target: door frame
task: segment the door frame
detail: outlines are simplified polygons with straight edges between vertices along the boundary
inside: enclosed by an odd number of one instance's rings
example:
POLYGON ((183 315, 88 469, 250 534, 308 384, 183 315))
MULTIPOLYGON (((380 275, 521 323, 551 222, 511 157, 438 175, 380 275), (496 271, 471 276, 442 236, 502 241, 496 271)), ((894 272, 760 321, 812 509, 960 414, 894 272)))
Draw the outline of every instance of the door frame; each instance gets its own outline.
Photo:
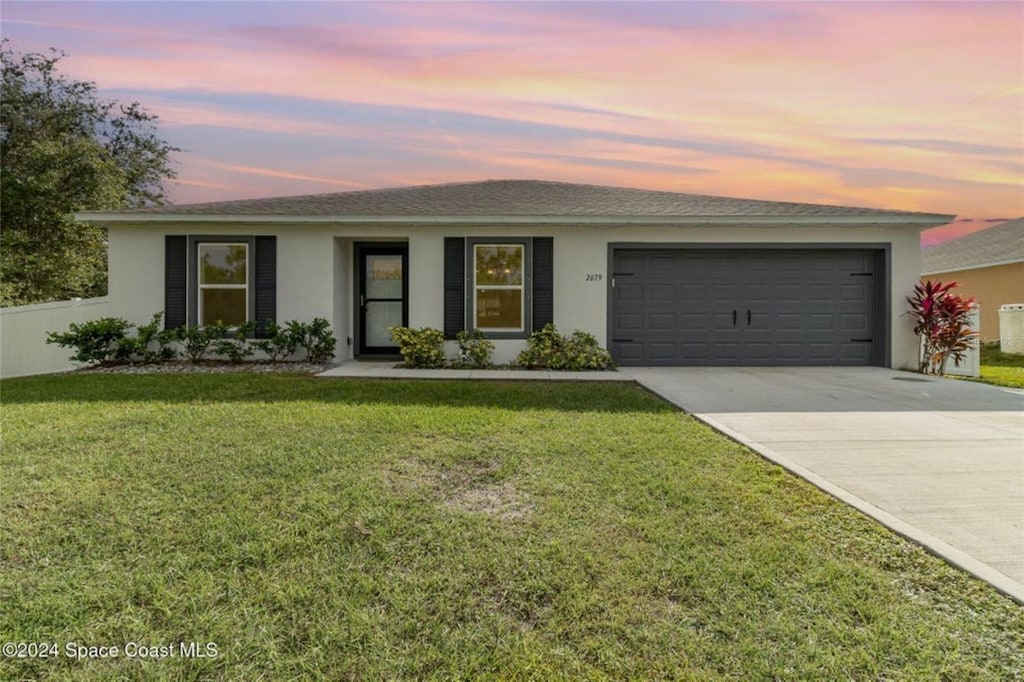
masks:
POLYGON ((367 356, 386 358, 391 357, 400 357, 397 346, 367 346, 365 342, 365 333, 366 329, 365 318, 366 313, 364 293, 366 285, 366 256, 381 255, 399 255, 402 259, 402 326, 408 326, 409 292, 409 269, 408 244, 403 242, 355 242, 353 260, 355 271, 352 303, 354 315, 354 338, 355 342, 354 357, 367 356))
POLYGON ((875 272, 874 298, 875 312, 873 337, 877 342, 873 344, 871 366, 891 367, 892 317, 892 244, 887 242, 852 242, 616 242, 609 242, 607 246, 606 309, 606 331, 609 349, 611 351, 614 327, 614 263, 617 250, 633 250, 738 251, 831 251, 854 250, 874 252, 875 272))

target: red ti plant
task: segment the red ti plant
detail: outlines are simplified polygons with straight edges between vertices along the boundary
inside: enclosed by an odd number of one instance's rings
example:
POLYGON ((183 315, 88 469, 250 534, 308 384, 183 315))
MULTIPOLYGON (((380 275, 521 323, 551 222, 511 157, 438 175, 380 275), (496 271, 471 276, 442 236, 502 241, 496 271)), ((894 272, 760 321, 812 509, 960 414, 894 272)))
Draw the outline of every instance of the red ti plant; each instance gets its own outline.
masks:
POLYGON ((908 314, 915 320, 914 332, 923 338, 919 368, 921 373, 943 374, 949 359, 953 358, 957 367, 978 334, 970 328, 970 311, 975 302, 975 298, 964 298, 951 292, 958 284, 929 281, 915 285, 913 296, 906 298, 911 308, 908 314))

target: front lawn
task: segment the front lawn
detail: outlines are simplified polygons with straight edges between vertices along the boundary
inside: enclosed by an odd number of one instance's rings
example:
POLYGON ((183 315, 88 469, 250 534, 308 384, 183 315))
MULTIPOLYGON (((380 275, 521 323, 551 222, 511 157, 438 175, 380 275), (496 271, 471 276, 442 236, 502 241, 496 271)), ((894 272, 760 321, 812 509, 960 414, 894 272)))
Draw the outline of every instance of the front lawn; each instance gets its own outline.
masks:
POLYGON ((162 375, 79 375, 8 380, 0 384, 4 439, 0 463, 0 630, 4 641, 57 642, 60 655, 48 660, 0 659, 0 678, 153 679, 603 679, 1021 679, 1024 668, 1024 608, 634 386, 623 385, 316 380, 302 375, 162 375), (120 647, 118 657, 82 660, 68 657, 66 645, 120 647), (166 658, 128 658, 127 644, 148 646, 166 658), (217 656, 186 659, 181 653, 209 652, 217 656))
POLYGON ((986 344, 981 347, 980 367, 981 381, 998 385, 1016 388, 1024 388, 1024 355, 1019 354, 1002 353, 998 344, 986 344))

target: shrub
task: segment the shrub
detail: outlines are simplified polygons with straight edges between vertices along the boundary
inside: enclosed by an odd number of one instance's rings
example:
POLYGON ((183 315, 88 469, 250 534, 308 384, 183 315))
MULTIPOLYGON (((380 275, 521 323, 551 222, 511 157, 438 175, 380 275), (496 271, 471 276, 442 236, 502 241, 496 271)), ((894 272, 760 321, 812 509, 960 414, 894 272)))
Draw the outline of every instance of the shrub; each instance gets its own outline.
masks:
POLYGON ((251 342, 254 348, 266 354, 271 362, 277 362, 293 354, 297 349, 299 340, 285 328, 272 321, 266 323, 263 330, 267 337, 251 342))
POLYGON ((606 370, 612 366, 611 354, 606 350, 600 347, 593 335, 577 330, 568 337, 559 334, 555 326, 549 323, 540 330, 531 334, 528 340, 528 346, 518 355, 517 364, 526 368, 576 371, 589 370, 606 370))
POLYGON ((566 340, 563 336, 558 333, 555 326, 549 323, 540 330, 534 332, 528 337, 527 346, 518 356, 516 363, 523 367, 533 369, 547 368, 551 367, 557 355, 559 355, 566 340))
POLYGON ((406 327, 393 327, 388 330, 391 335, 392 340, 398 344, 407 368, 439 368, 444 366, 446 359, 443 349, 444 338, 442 331, 431 328, 413 329, 406 327))
POLYGON ((192 326, 184 327, 179 330, 178 337, 183 346, 184 354, 194 363, 199 362, 210 349, 213 343, 224 336, 228 329, 226 325, 218 324, 203 326, 192 326))
POLYGON ((175 358, 178 353, 171 345, 177 338, 176 330, 161 330, 161 323, 163 316, 162 311, 154 314, 149 324, 138 326, 135 338, 125 338, 119 344, 116 354, 117 359, 128 361, 138 360, 148 363, 166 361, 175 358))
POLYGON ((133 325, 120 318, 105 318, 81 324, 71 324, 68 333, 48 332, 46 342, 77 349, 71 359, 84 363, 133 362, 156 362, 174 359, 179 353, 173 344, 180 343, 183 355, 196 364, 211 352, 238 364, 253 355, 256 350, 264 351, 274 362, 283 359, 302 347, 309 362, 320 363, 334 356, 336 341, 327 319, 317 318, 307 324, 291 321, 282 327, 271 321, 264 328, 269 338, 258 340, 249 339, 256 327, 252 321, 234 328, 219 321, 212 325, 183 327, 169 330, 161 330, 162 312, 157 312, 148 324, 139 326, 134 336, 128 335, 133 325))
POLYGON ((577 371, 586 370, 606 370, 612 366, 612 359, 609 351, 600 347, 595 337, 588 333, 576 330, 567 339, 560 357, 556 358, 556 363, 551 368, 577 371))
POLYGON ((212 342, 212 347, 215 353, 227 358, 233 363, 239 363, 254 353, 247 337, 251 334, 255 327, 255 323, 249 322, 233 329, 227 328, 220 323, 213 327, 222 334, 219 338, 215 338, 212 342))
POLYGON ((457 333, 457 339, 460 351, 459 356, 452 361, 451 365, 455 367, 474 368, 485 368, 493 366, 492 357, 495 345, 479 330, 475 329, 470 332, 463 330, 457 333))
POLYGON ((326 319, 317 317, 310 323, 301 323, 294 320, 286 322, 284 333, 294 341, 294 348, 302 347, 306 352, 306 361, 312 363, 321 363, 333 357, 336 344, 336 340, 330 327, 330 323, 326 319))
POLYGON ((133 325, 121 318, 108 317, 80 324, 72 323, 68 332, 48 332, 46 343, 76 349, 70 360, 86 363, 105 363, 116 357, 121 351, 122 344, 133 325))
POLYGON ((911 308, 908 312, 915 322, 914 332, 922 338, 919 371, 923 373, 944 374, 949 359, 953 358, 957 367, 964 358, 964 354, 974 343, 978 334, 970 328, 969 318, 974 298, 964 298, 950 291, 957 286, 956 282, 944 283, 930 280, 915 285, 913 295, 906 298, 911 308))

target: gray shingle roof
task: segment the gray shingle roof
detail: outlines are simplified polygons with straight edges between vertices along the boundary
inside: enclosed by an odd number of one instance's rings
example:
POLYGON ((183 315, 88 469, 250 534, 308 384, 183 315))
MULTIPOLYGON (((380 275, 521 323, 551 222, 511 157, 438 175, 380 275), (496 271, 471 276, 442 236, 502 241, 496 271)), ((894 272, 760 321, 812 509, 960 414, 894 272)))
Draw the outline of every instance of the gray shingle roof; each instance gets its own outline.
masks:
POLYGON ((82 213, 81 219, 118 218, 133 216, 204 216, 413 217, 542 217, 546 216, 562 218, 627 217, 641 218, 698 217, 832 218, 891 219, 903 217, 914 223, 931 218, 948 222, 952 216, 863 208, 729 198, 692 194, 534 180, 492 180, 485 181, 350 191, 336 193, 165 206, 103 213, 82 213))
POLYGON ((1019 262, 1024 262, 1024 218, 1019 218, 955 239, 922 249, 922 274, 930 274, 1019 262))

